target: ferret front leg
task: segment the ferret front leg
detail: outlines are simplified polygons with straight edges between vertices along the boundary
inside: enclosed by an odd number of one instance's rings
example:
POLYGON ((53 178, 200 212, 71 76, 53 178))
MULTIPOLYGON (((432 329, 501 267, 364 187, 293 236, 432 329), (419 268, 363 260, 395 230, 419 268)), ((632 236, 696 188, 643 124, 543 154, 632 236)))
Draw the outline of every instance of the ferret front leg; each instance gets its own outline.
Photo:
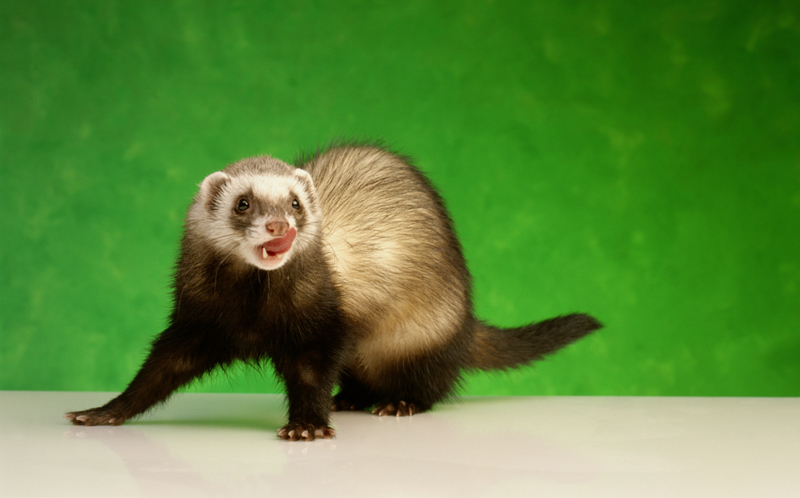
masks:
POLYGON ((64 416, 75 425, 121 425, 127 420, 143 413, 153 406, 166 400, 175 390, 214 368, 220 361, 198 352, 207 348, 202 348, 197 339, 186 341, 174 329, 167 329, 154 342, 147 358, 137 374, 124 392, 103 406, 87 410, 70 412, 64 416))
POLYGON ((276 362, 276 369, 283 378, 286 386, 289 408, 289 422, 278 431, 278 435, 281 439, 294 441, 301 440, 311 441, 318 438, 327 439, 335 437, 335 431, 329 424, 331 392, 338 372, 335 366, 331 362, 323 360, 323 356, 317 352, 311 352, 292 361, 276 362))

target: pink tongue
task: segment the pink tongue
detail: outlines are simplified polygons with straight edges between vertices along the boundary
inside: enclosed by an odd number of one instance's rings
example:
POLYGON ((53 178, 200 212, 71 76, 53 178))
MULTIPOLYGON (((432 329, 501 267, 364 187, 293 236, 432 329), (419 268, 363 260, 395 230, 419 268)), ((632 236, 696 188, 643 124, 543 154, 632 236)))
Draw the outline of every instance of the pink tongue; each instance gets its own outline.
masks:
POLYGON ((285 236, 280 238, 271 240, 263 245, 269 253, 275 253, 275 254, 284 252, 290 249, 297 233, 296 228, 290 227, 285 236))

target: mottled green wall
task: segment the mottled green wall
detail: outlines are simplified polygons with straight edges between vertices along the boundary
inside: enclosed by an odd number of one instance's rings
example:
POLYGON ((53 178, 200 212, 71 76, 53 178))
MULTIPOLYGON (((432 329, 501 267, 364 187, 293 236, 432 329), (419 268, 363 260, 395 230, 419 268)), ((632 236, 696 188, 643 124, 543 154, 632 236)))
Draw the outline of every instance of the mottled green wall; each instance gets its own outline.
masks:
MULTIPOLYGON (((137 369, 150 338, 163 328, 170 304, 168 286, 185 209, 202 177, 244 156, 267 153, 286 159, 338 136, 384 138, 430 173, 452 210, 475 280, 476 309, 482 318, 507 326, 576 310, 592 311, 608 328, 536 366, 515 373, 473 376, 464 384, 466 394, 800 395, 800 10, 796 1, 539 1, 275 2, 265 7, 256 2, 7 1, 0 3, 0 217, 2 285, 0 289, 0 389, 121 390, 137 369)), ((273 391, 280 388, 270 376, 242 369, 195 386, 200 390, 273 391)))

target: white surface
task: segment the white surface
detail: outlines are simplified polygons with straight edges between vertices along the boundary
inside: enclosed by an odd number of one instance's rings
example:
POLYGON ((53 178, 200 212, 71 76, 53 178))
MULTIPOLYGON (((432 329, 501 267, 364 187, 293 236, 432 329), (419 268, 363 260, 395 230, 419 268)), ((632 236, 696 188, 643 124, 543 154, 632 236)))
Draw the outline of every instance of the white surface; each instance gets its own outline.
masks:
POLYGON ((295 496, 314 497, 441 496, 474 497, 492 496, 561 497, 800 497, 800 399, 545 397, 507 398, 467 398, 409 418, 378 417, 364 413, 335 413, 333 419, 338 438, 308 443, 278 441, 274 433, 284 420, 283 397, 271 395, 182 394, 144 419, 118 427, 74 427, 61 417, 64 411, 94 407, 110 399, 109 393, 0 392, 0 496, 295 496))

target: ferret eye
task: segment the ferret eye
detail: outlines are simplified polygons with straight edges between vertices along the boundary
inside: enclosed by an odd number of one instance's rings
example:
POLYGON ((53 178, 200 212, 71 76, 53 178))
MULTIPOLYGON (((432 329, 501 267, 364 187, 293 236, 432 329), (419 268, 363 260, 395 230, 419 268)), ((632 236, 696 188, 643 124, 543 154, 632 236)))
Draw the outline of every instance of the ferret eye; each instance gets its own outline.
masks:
POLYGON ((243 198, 241 199, 240 199, 237 206, 237 210, 240 212, 243 212, 249 209, 250 205, 248 200, 243 198))
POLYGON ((292 208, 296 210, 300 210, 300 204, 298 200, 296 199, 295 198, 292 202, 292 208))

